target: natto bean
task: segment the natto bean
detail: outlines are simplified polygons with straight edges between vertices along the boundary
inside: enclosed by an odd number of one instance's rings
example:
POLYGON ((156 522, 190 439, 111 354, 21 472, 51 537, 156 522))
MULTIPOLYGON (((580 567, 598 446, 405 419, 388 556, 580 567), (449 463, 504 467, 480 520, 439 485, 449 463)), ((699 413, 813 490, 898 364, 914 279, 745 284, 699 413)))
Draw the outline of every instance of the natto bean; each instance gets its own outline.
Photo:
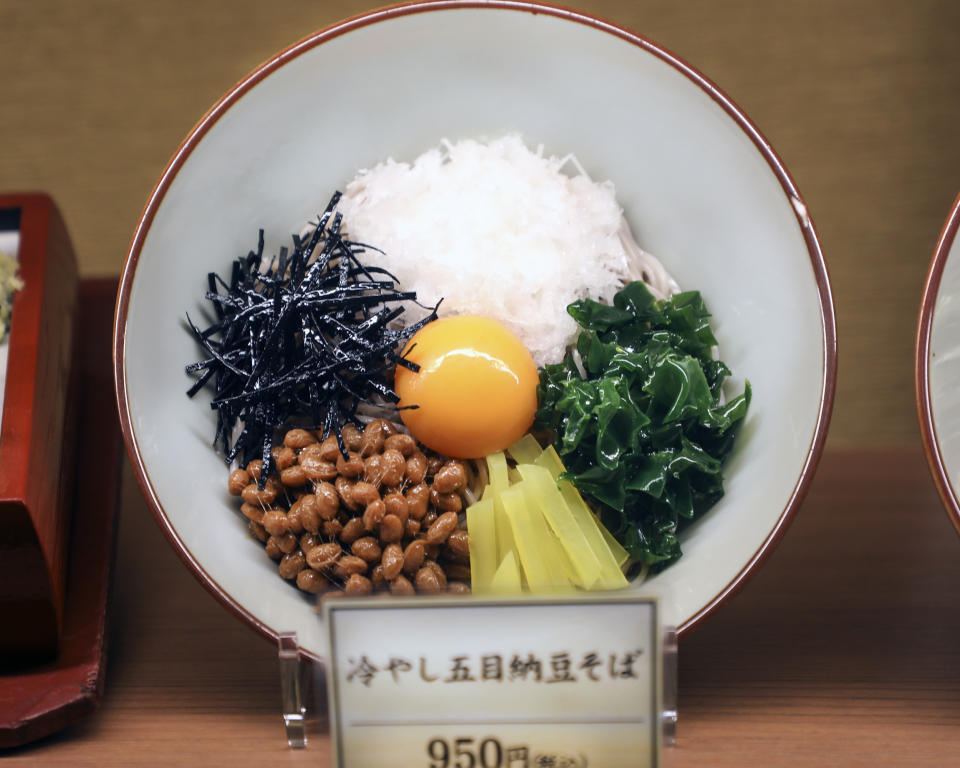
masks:
POLYGON ((274 537, 282 553, 288 554, 296 550, 299 544, 297 537, 290 533, 286 533, 281 536, 274 537))
POLYGON ((274 446, 271 451, 271 455, 273 459, 274 465, 277 471, 281 471, 294 465, 297 461, 297 455, 293 449, 286 445, 282 446, 274 446))
POLYGON ((362 536, 366 531, 362 518, 356 517, 347 521, 339 535, 340 539, 344 544, 351 545, 354 541, 362 536))
POLYGON ((339 474, 345 477, 353 479, 361 475, 364 471, 365 466, 364 461, 360 454, 350 451, 346 460, 342 455, 338 455, 336 462, 336 469, 339 474))
POLYGON ((334 519, 322 522, 321 531, 322 535, 329 539, 335 539, 340 536, 344 526, 338 519, 334 519))
POLYGON ((328 482, 322 482, 314 486, 314 494, 316 498, 317 508, 317 513, 322 520, 330 520, 335 517, 339 509, 339 497, 336 488, 328 482))
POLYGON ((284 554, 280 547, 278 537, 273 536, 269 536, 265 543, 265 551, 270 558, 274 560, 279 560, 284 554))
POLYGON ((342 503, 348 510, 355 511, 359 508, 352 495, 353 487, 351 481, 344 477, 339 476, 334 480, 334 485, 342 503))
POLYGON ((461 491, 466 487, 466 471, 463 465, 458 462, 449 462, 442 467, 436 474, 433 481, 433 488, 440 494, 448 494, 461 491))
POLYGON ((385 504, 378 496, 376 500, 367 505, 363 515, 363 520, 364 526, 367 531, 372 531, 376 529, 385 516, 385 504))
POLYGON ((406 460, 405 476, 408 481, 413 484, 422 483, 425 479, 427 467, 427 459, 422 453, 416 452, 406 460))
POLYGON ((295 507, 301 525, 303 529, 312 533, 318 533, 321 521, 320 506, 317 496, 309 494, 300 498, 291 508, 291 514, 293 514, 295 507))
POLYGON ((251 480, 250 474, 244 469, 237 469, 232 471, 229 476, 228 483, 228 490, 231 495, 237 496, 241 495, 242 491, 250 484, 251 480))
POLYGON ((241 506, 241 513, 250 520, 262 524, 264 514, 264 510, 261 506, 244 502, 241 506))
POLYGON ((319 454, 322 459, 326 461, 335 463, 337 459, 341 456, 338 442, 336 436, 331 434, 320 444, 319 454))
POLYGON ((427 475, 431 477, 435 475, 442 467, 444 463, 444 459, 435 455, 427 457, 427 475))
POLYGON ((392 449, 386 449, 381 456, 381 461, 383 469, 381 477, 381 481, 384 486, 391 487, 399 486, 404 478, 406 466, 406 461, 404 457, 398 450, 392 449))
POLYGON ((458 564, 449 564, 443 567, 448 579, 462 581, 469 581, 471 577, 470 567, 468 565, 458 564))
POLYGON ((332 481, 338 474, 336 462, 323 458, 321 448, 318 444, 313 444, 302 450, 298 459, 299 465, 303 470, 307 478, 312 481, 332 481))
POLYGON ((369 482, 379 487, 381 485, 385 467, 381 454, 373 454, 364 460, 364 478, 369 482))
POLYGON ((399 576, 402 571, 404 563, 403 551, 398 543, 390 543, 384 548, 381 563, 383 576, 389 581, 391 581, 399 576))
POLYGON ((344 425, 341 431, 341 436, 348 451, 359 451, 362 438, 362 433, 356 425, 348 423, 344 425))
POLYGON ((343 555, 337 562, 334 567, 334 573, 340 578, 345 579, 352 575, 366 573, 368 569, 368 563, 361 558, 355 555, 343 555))
POLYGON ((296 428, 288 431, 285 435, 283 441, 284 445, 294 449, 301 449, 309 445, 317 442, 317 439, 313 433, 304 429, 296 428))
POLYGON ((298 536, 303 533, 304 530, 300 515, 301 509, 302 508, 294 506, 287 514, 288 530, 295 535, 298 536))
POLYGON ((248 525, 250 531, 260 542, 264 543, 268 540, 269 536, 261 524, 251 519, 248 525))
POLYGON ((381 451, 386 437, 384 428, 386 423, 383 419, 374 419, 365 426, 362 436, 359 453, 365 458, 369 457, 381 451))
POLYGON ((460 556, 469 557, 470 553, 469 538, 468 532, 464 530, 456 530, 452 532, 447 540, 448 547, 455 553, 460 556))
POLYGON ((414 580, 414 584, 418 592, 428 594, 436 594, 443 589, 435 572, 430 568, 424 566, 417 571, 414 580))
POLYGON ((305 555, 309 555, 310 551, 311 551, 323 542, 313 533, 308 532, 301 535, 299 539, 299 544, 300 550, 304 552, 305 555))
POLYGON ((296 577, 296 582, 299 589, 311 594, 318 594, 324 591, 330 584, 323 575, 312 569, 307 568, 300 571, 296 577))
POLYGON ((276 499, 281 489, 278 483, 273 477, 269 477, 267 480, 263 489, 258 488, 257 482, 254 482, 246 486, 241 493, 243 500, 249 503, 256 504, 260 504, 265 506, 273 503, 276 499))
POLYGON ((420 569, 425 559, 425 542, 421 539, 416 539, 408 544, 404 550, 403 554, 404 562, 403 569, 404 573, 412 576, 420 569))
POLYGON ((326 542, 317 545, 306 553, 307 562, 310 567, 320 571, 334 566, 342 553, 342 547, 336 542, 326 542))
POLYGON ((281 510, 272 509, 266 511, 261 522, 268 533, 273 536, 281 536, 289 531, 289 522, 286 513, 281 510))
POLYGON ((385 438, 384 448, 390 450, 395 450, 400 452, 405 459, 412 456, 417 449, 416 441, 410 435, 402 433, 398 433, 385 438))
POLYGON ((404 576, 400 575, 390 583, 390 593, 396 596, 411 596, 415 594, 415 590, 412 583, 404 576))
POLYGON ((450 511, 443 514, 429 527, 425 536, 427 544, 440 544, 447 540, 451 533, 456 530, 459 523, 457 512, 450 511))
POLYGON ((447 583, 447 577, 442 567, 434 560, 428 558, 425 562, 423 567, 432 570, 436 575, 438 581, 443 588, 445 588, 447 583))
POLYGON ((306 560, 303 552, 298 549, 293 552, 283 556, 278 565, 278 570, 281 577, 288 580, 296 577, 298 573, 306 567, 306 560))
POLYGON ((404 530, 404 524, 398 516, 390 514, 384 516, 379 527, 379 536, 381 541, 385 543, 391 543, 402 541, 404 530))
POLYGON ((378 563, 373 568, 370 573, 370 579, 374 589, 378 589, 386 585, 387 581, 384 576, 382 564, 378 563))
POLYGON ((409 517, 418 520, 422 520, 428 510, 430 491, 426 484, 421 483, 408 489, 404 495, 408 503, 409 517))
POLYGON ((356 504, 366 507, 375 501, 381 501, 380 495, 376 487, 368 482, 360 481, 355 483, 351 491, 352 499, 356 504))
POLYGON ((368 536, 364 536, 354 541, 351 546, 351 552, 371 564, 377 562, 381 557, 382 551, 380 546, 375 538, 368 536))
POLYGON ((348 578, 344 587, 344 594, 351 596, 362 596, 371 594, 373 588, 370 580, 363 576, 355 573, 348 578))
POLYGON ((393 491, 383 497, 386 513, 395 515, 405 523, 409 515, 409 510, 407 501, 401 492, 393 491))
POLYGON ((438 494, 436 506, 442 512, 460 512, 463 506, 463 500, 459 493, 453 492, 445 494, 438 494))

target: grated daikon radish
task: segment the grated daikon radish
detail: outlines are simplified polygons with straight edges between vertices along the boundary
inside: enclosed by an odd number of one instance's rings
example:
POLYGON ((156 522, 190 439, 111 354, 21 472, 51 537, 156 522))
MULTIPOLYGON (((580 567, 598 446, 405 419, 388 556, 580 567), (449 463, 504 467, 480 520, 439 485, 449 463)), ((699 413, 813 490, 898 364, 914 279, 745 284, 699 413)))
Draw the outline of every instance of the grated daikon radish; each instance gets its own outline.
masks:
MULTIPOLYGON (((414 290, 421 305, 432 306, 442 297, 439 315, 470 314, 489 316, 506 324, 526 345, 538 366, 559 361, 579 330, 565 308, 575 300, 586 298, 609 302, 624 282, 653 275, 664 285, 652 287, 655 293, 669 294, 677 288, 659 265, 633 242, 611 182, 592 182, 572 156, 560 158, 529 150, 518 135, 510 135, 485 143, 472 140, 446 143, 419 156, 410 164, 390 159, 358 174, 348 185, 339 206, 348 238, 384 250, 377 264, 391 271, 405 290, 414 290)), ((402 319, 410 324, 429 312, 410 308, 402 319)))

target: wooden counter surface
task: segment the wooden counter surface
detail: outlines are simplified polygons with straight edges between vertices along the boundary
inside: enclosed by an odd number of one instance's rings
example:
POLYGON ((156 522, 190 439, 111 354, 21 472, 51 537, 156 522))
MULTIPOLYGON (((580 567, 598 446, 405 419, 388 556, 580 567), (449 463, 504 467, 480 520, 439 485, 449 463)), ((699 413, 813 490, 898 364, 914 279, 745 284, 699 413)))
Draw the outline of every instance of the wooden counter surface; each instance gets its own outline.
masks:
MULTIPOLYGON (((674 766, 941 766, 953 764, 960 750, 960 541, 941 507, 919 449, 828 451, 807 499, 779 548, 744 590, 680 645, 679 741, 671 756, 674 766)), ((4 754, 4 765, 86 766, 169 765, 331 765, 328 738, 314 725, 306 751, 287 750, 279 710, 277 651, 225 611, 189 574, 160 534, 127 471, 124 480, 105 696, 101 711, 84 722, 36 744, 4 754)))

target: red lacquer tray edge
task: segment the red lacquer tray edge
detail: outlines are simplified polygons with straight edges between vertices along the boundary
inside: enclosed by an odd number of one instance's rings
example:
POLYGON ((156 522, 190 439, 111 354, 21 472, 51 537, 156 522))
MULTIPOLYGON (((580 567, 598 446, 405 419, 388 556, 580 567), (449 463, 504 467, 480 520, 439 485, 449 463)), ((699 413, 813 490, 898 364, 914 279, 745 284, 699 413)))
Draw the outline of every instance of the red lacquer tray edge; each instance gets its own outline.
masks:
POLYGON ((78 407, 80 419, 76 469, 75 503, 70 546, 64 626, 60 652, 54 661, 40 666, 0 672, 0 748, 9 748, 33 741, 60 729, 97 710, 104 690, 109 582, 113 563, 122 447, 112 385, 111 334, 117 278, 81 281, 78 331, 81 337, 75 364, 81 377, 73 406, 78 407))

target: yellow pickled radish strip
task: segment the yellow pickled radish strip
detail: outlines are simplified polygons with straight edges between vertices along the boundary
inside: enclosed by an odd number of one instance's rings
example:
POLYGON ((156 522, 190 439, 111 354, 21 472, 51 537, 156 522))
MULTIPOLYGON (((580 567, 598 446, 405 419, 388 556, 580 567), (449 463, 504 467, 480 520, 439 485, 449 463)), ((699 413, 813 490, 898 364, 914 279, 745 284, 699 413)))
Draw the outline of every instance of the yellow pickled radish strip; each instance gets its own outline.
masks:
POLYGON ((572 484, 556 479, 566 470, 553 445, 542 451, 533 436, 528 435, 504 451, 486 456, 489 481, 480 501, 467 510, 472 549, 471 572, 476 593, 528 590, 534 592, 558 591, 573 585, 586 589, 615 589, 629 585, 620 568, 630 557, 601 524, 572 484), (518 464, 512 467, 507 461, 507 454, 518 464))
POLYGON ((615 589, 628 586, 628 583, 615 557, 603 537, 596 519, 580 495, 570 483, 561 481, 558 485, 563 498, 588 541, 601 566, 601 577, 595 586, 599 588, 615 589))
POLYGON ((522 438, 508 448, 507 452, 516 463, 520 464, 532 464, 543 451, 538 441, 530 433, 526 433, 522 438))
POLYGON ((523 572, 530 591, 535 592, 551 591, 555 586, 553 578, 540 547, 527 503, 524 484, 521 482, 504 491, 500 496, 506 515, 512 528, 516 549, 523 572))
POLYGON ((496 558, 498 562, 502 562, 503 558, 511 551, 515 551, 516 547, 513 531, 504 509, 500 494, 497 494, 492 497, 494 508, 494 524, 496 544, 496 558))
POLYGON ((595 514, 594 518, 599 529, 612 554, 621 570, 630 558, 628 551, 621 545, 603 524, 595 514))
MULTIPOLYGON (((620 568, 623 562, 621 554, 615 554, 601 530, 602 526, 574 487, 567 481, 558 481, 557 485, 565 501, 601 564, 601 579, 597 586, 611 589, 625 587, 628 583, 620 568)), ((534 463, 547 470, 555 480, 566 470, 554 447, 550 445, 542 453, 534 463)), ((620 547, 618 551, 627 552, 620 547)))
POLYGON ((517 486, 523 488, 526 502, 529 522, 534 537, 533 542, 538 547, 546 567, 552 588, 557 589, 567 587, 578 579, 574 569, 561 543, 554 534, 543 514, 537 495, 537 488, 529 482, 521 481, 517 486))
POLYGON ((545 468, 551 475, 556 481, 560 474, 566 470, 556 450, 553 445, 549 445, 546 449, 544 449, 534 462, 535 465, 545 468))
POLYGON ((522 590, 521 575, 516 555, 514 551, 509 551, 500 564, 495 573, 490 585, 490 591, 494 593, 518 593, 522 590))
POLYGON ((560 563, 565 579, 565 583, 578 586, 583 586, 568 554, 560 542, 556 541, 556 554, 560 563))
POLYGON ((574 582, 586 589, 591 588, 601 577, 601 566, 598 558, 587 538, 561 494, 554 479, 545 468, 531 464, 519 464, 518 470, 525 481, 530 484, 533 498, 562 548, 575 574, 574 582))
POLYGON ((498 492, 506 489, 509 485, 508 474, 508 468, 506 456, 503 452, 497 452, 486 456, 486 460, 489 477, 489 487, 494 492, 498 492))
POLYGON ((469 534, 471 555, 470 561, 472 592, 479 594, 489 592, 498 565, 494 502, 491 498, 477 502, 466 509, 467 526, 469 534))
POLYGON ((482 496, 483 500, 492 499, 494 506, 494 525, 497 546, 496 553, 496 561, 500 564, 510 551, 516 550, 511 526, 505 515, 500 497, 501 493, 510 486, 506 456, 502 451, 486 456, 489 478, 489 483, 482 496))

